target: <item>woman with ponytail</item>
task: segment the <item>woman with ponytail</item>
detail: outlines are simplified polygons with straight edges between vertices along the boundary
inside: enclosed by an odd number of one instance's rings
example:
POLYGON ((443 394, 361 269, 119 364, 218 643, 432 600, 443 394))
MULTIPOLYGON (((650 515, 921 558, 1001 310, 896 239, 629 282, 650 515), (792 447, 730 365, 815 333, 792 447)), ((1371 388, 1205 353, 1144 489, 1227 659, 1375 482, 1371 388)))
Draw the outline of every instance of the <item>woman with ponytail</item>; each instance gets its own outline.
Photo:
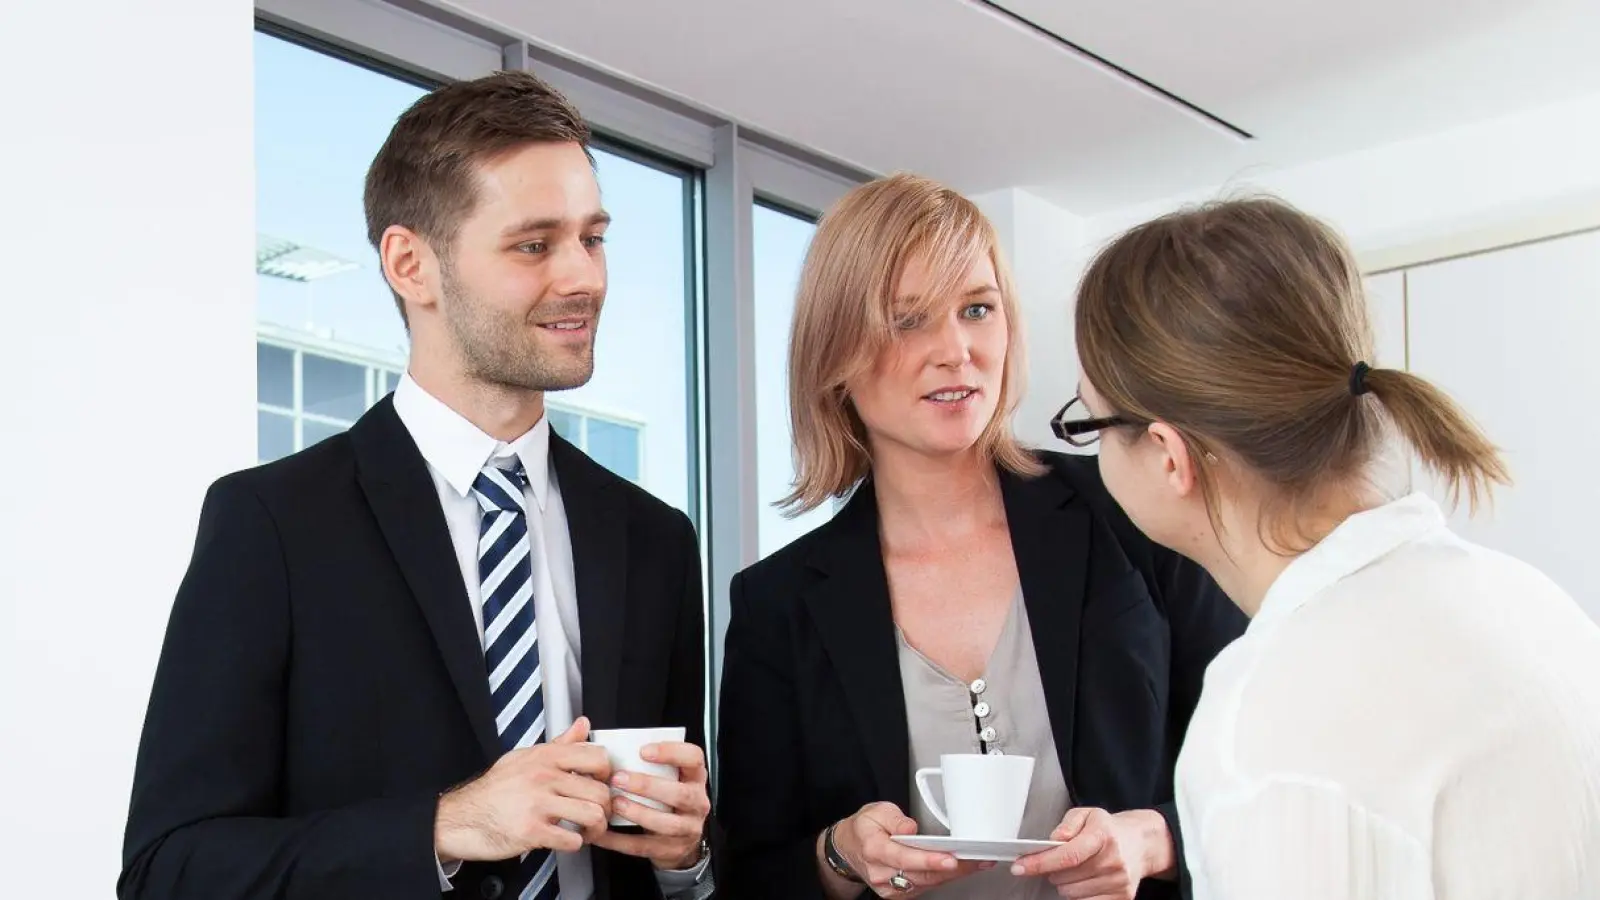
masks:
POLYGON ((1558 586, 1525 564, 1453 535, 1439 506, 1425 494, 1388 498, 1374 469, 1392 435, 1476 508, 1510 476, 1495 448, 1443 392, 1408 372, 1370 366, 1372 341, 1361 281, 1348 248, 1330 228, 1275 199, 1245 199, 1180 212, 1134 228, 1099 253, 1084 277, 1075 312, 1081 393, 1052 423, 1061 438, 1082 445, 1099 440, 1099 464, 1109 492, 1148 536, 1200 563, 1252 620, 1245 634, 1213 660, 1177 766, 1178 805, 1195 897, 1225 900, 1340 900, 1390 898, 1575 900, 1600 897, 1600 630, 1558 586))

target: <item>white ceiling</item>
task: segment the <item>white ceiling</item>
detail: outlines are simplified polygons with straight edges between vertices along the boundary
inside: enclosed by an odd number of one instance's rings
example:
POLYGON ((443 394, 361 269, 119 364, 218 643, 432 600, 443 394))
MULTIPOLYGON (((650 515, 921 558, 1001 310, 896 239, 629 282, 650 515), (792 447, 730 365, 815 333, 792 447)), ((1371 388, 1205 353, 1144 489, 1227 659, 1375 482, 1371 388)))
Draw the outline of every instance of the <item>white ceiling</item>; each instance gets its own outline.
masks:
POLYGON ((1423 135, 1600 90, 1600 0, 1229 0, 999 1, 1009 10, 1254 135, 1247 141, 976 0, 614 0, 599 4, 551 0, 456 0, 459 7, 541 42, 872 171, 916 170, 972 192, 1025 186, 1083 216, 1225 181, 1246 169, 1292 164, 1423 135))

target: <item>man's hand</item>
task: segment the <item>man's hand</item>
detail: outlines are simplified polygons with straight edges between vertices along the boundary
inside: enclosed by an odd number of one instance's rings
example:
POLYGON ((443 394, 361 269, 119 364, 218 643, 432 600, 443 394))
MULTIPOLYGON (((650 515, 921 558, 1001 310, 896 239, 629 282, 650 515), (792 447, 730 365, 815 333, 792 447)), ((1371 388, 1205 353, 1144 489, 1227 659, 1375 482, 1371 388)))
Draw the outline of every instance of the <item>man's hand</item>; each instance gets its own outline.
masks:
POLYGON ((1103 809, 1079 807, 1069 811, 1050 839, 1065 842, 1062 846, 1020 858, 1011 870, 1017 876, 1047 876, 1061 896, 1081 900, 1133 900, 1143 878, 1165 876, 1175 866, 1173 842, 1164 819, 1153 810, 1133 810, 1113 815, 1103 809))
POLYGON ((605 832, 611 809, 610 793, 605 783, 612 771, 604 748, 584 743, 589 733, 588 719, 580 718, 563 734, 552 741, 505 753, 484 775, 440 797, 435 824, 435 851, 441 862, 511 859, 535 848, 571 852, 605 832), (561 826, 564 819, 581 827, 581 835, 561 826))
POLYGON ((632 856, 650 859, 657 869, 676 870, 691 868, 700 861, 700 847, 705 821, 711 809, 707 788, 708 777, 704 754, 698 746, 682 742, 667 742, 643 746, 640 755, 644 761, 674 766, 679 770, 680 779, 676 782, 635 772, 617 772, 610 779, 612 785, 633 794, 663 803, 669 811, 661 811, 620 796, 613 800, 614 811, 648 832, 642 835, 607 832, 590 839, 594 845, 632 856))

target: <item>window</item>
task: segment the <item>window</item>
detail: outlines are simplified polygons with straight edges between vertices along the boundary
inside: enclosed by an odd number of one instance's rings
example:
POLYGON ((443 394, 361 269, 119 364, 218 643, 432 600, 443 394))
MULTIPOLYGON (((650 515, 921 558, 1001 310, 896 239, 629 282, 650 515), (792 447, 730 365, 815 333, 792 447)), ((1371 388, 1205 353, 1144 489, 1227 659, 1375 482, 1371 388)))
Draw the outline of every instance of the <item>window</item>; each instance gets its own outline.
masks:
POLYGON ((393 390, 406 364, 408 348, 404 329, 366 238, 361 196, 366 169, 396 117, 424 93, 425 89, 259 32, 254 37, 256 66, 258 375, 258 458, 264 462, 278 459, 345 430, 376 401, 393 390))
POLYGON ((257 341, 258 393, 258 461, 269 462, 315 444, 348 428, 355 420, 397 384, 401 363, 397 360, 380 361, 360 358, 360 350, 343 352, 326 344, 319 347, 284 338, 257 341))
MULTIPOLYGON (((596 336, 594 376, 584 387, 548 395, 548 404, 583 411, 581 444, 592 458, 686 513, 699 524, 698 362, 691 337, 698 332, 699 258, 693 214, 698 207, 699 175, 614 146, 602 146, 594 152, 604 205, 614 220, 607 233, 608 289, 596 336)), ((557 429, 574 426, 551 418, 557 429)))
POLYGON ((361 196, 366 169, 398 116, 428 90, 429 80, 405 69, 467 79, 507 66, 540 70, 591 119, 601 196, 615 219, 607 239, 609 290, 598 333, 594 378, 582 388, 546 397, 550 427, 596 460, 685 512, 699 529, 707 599, 708 734, 714 734, 722 634, 728 619, 728 587, 735 572, 829 518, 833 504, 791 521, 772 505, 792 488, 785 363, 796 278, 817 215, 871 174, 750 130, 689 98, 655 95, 486 22, 463 32, 461 18, 432 4, 377 0, 256 0, 259 28, 255 38, 258 332, 258 454, 262 460, 281 458, 345 428, 395 387, 408 362, 409 341, 365 233, 361 196), (715 520, 703 505, 715 498, 715 520))
MULTIPOLYGON (((258 341, 258 459, 264 463, 289 455, 343 431, 397 385, 402 372, 393 361, 360 359, 358 353, 298 345, 285 338, 258 341)), ((618 474, 637 483, 644 468, 644 431, 642 423, 609 417, 596 411, 548 401, 547 414, 555 432, 618 474)))
POLYGON ((814 221, 758 203, 753 210, 751 235, 753 255, 757 428, 757 479, 759 487, 758 546, 762 558, 779 549, 831 517, 834 505, 828 504, 791 519, 773 504, 791 492, 795 476, 788 399, 787 363, 789 339, 800 270, 815 227, 814 221))
MULTIPOLYGON (((258 456, 263 462, 283 457, 344 430, 397 385, 409 353, 407 335, 366 236, 361 197, 367 168, 398 116, 425 93, 426 88, 264 32, 255 34, 256 63, 258 360, 258 456)), ((607 237, 609 290, 597 337, 595 376, 585 387, 546 398, 553 429, 606 467, 698 518, 698 373, 690 336, 697 333, 699 266, 696 221, 700 175, 609 144, 594 149, 604 202, 616 221, 607 237)))

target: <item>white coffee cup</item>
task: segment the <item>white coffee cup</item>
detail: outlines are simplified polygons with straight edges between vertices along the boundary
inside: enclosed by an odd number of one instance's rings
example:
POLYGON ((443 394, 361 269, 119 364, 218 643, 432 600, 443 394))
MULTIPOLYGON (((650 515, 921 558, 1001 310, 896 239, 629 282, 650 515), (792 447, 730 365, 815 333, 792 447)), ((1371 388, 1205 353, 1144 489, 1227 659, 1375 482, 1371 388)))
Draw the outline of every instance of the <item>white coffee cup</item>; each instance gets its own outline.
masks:
POLYGON ((919 769, 914 775, 918 791, 935 818, 949 830, 952 837, 971 840, 1008 841, 1017 839, 1029 794, 1034 758, 1025 756, 976 754, 945 754, 940 757, 940 767, 919 769), (928 778, 938 776, 942 784, 945 803, 942 807, 934 798, 928 784, 928 778))
MULTIPOLYGON (((603 747, 606 751, 613 773, 623 771, 648 775, 672 781, 679 781, 679 770, 674 766, 643 761, 639 752, 644 746, 655 743, 680 742, 685 740, 686 731, 685 727, 658 727, 596 730, 591 732, 589 742, 603 747)), ((657 810, 668 811, 668 807, 661 802, 611 787, 612 796, 624 796, 633 801, 657 810)), ((615 813, 609 822, 613 826, 632 826, 637 824, 615 813)))

